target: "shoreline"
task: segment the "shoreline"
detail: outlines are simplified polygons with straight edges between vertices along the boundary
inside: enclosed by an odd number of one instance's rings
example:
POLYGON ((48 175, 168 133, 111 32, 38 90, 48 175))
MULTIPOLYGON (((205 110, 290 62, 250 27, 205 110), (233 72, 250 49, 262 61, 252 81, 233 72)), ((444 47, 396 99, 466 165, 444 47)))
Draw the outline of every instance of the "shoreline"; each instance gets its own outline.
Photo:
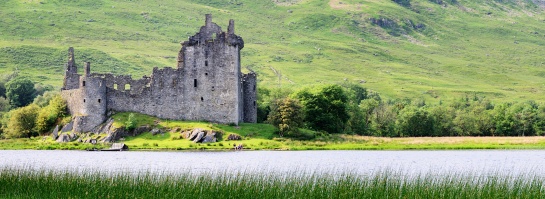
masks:
MULTIPOLYGON (((205 144, 192 142, 187 140, 174 140, 163 138, 160 140, 154 140, 134 138, 121 141, 129 147, 129 151, 192 151, 196 152, 205 151, 234 151, 233 144, 242 144, 244 147, 243 151, 258 151, 262 150, 271 151, 296 151, 319 150, 367 150, 371 151, 382 150, 394 151, 413 150, 545 150, 545 137, 540 136, 532 137, 410 137, 396 138, 374 137, 347 135, 338 135, 338 138, 331 140, 315 140, 305 141, 286 139, 274 139, 252 138, 236 141, 223 141, 205 144)), ((95 148, 100 149, 107 149, 112 144, 105 144, 93 145, 76 142, 58 143, 50 139, 44 139, 41 137, 27 138, 4 140, 0 140, 0 150, 83 150, 95 148)))

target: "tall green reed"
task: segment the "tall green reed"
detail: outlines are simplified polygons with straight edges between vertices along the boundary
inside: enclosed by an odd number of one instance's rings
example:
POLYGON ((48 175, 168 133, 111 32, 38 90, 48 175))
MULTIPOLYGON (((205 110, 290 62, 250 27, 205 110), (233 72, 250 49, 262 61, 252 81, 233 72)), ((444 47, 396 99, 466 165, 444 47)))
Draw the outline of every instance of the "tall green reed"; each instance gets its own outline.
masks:
POLYGON ((89 171, 68 171, 26 168, 0 168, 0 198, 544 198, 544 181, 543 177, 531 173, 518 175, 506 175, 500 174, 486 175, 453 173, 436 175, 430 173, 411 175, 398 171, 386 170, 367 175, 359 175, 352 172, 322 173, 316 172, 312 173, 295 171, 282 173, 268 173, 247 171, 194 173, 190 172, 174 173, 112 173, 89 171))

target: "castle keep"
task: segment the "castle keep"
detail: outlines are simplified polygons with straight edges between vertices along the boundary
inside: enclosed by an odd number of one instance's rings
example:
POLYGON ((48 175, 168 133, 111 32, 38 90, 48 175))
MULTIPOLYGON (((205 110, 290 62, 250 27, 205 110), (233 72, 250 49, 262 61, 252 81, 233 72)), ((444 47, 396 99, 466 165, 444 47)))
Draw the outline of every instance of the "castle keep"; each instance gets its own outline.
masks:
POLYGON ((90 63, 86 62, 84 66, 84 74, 77 74, 73 48, 69 48, 69 58, 66 68, 63 86, 61 93, 62 97, 67 101, 68 108, 73 117, 73 132, 88 132, 105 121, 109 111, 127 111, 141 113, 167 119, 186 120, 201 120, 222 123, 232 123, 237 124, 241 122, 255 123, 257 117, 256 94, 256 73, 241 74, 240 59, 240 51, 244 46, 243 39, 234 33, 234 21, 230 20, 227 32, 223 32, 219 26, 212 22, 211 15, 207 14, 205 25, 201 27, 200 31, 183 43, 179 54, 176 68, 154 68, 151 76, 133 80, 131 76, 91 73, 90 63))

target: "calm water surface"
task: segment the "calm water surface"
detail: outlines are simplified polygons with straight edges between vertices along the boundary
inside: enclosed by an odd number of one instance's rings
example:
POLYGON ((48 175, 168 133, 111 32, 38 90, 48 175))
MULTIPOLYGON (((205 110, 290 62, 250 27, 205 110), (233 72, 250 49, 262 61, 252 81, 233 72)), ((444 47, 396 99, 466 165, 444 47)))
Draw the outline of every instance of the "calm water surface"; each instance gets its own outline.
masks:
POLYGON ((314 173, 353 172, 364 175, 384 170, 402 171, 406 173, 465 173, 480 174, 491 173, 520 174, 545 175, 545 151, 541 150, 476 150, 454 151, 254 151, 220 152, 102 152, 68 151, 0 150, 0 167, 10 166, 55 169, 69 169, 82 171, 127 172, 165 172, 169 173, 184 172, 223 172, 227 171, 264 172, 310 172, 314 173))

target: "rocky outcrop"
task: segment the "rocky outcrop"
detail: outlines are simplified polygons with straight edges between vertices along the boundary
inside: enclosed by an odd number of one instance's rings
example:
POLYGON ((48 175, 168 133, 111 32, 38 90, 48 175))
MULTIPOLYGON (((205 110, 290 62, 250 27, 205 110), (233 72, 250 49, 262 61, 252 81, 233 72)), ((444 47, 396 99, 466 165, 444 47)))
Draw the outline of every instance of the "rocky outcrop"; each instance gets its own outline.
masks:
POLYGON ((195 128, 197 129, 189 130, 183 130, 181 133, 181 137, 185 139, 187 139, 196 143, 208 143, 217 142, 218 139, 221 139, 221 134, 222 133, 211 130, 204 130, 200 128, 195 128))
POLYGON ((58 137, 59 125, 56 125, 55 129, 53 130, 52 135, 53 140, 56 140, 58 137))
POLYGON ((227 138, 227 140, 241 140, 242 139, 241 136, 240 136, 236 134, 229 134, 227 138))
POLYGON ((71 141, 69 135, 67 134, 61 134, 61 136, 60 134, 56 140, 56 142, 62 143, 66 142, 70 142, 71 141))
POLYGON ((162 134, 161 130, 157 128, 155 128, 150 131, 152 134, 153 135, 162 134))

